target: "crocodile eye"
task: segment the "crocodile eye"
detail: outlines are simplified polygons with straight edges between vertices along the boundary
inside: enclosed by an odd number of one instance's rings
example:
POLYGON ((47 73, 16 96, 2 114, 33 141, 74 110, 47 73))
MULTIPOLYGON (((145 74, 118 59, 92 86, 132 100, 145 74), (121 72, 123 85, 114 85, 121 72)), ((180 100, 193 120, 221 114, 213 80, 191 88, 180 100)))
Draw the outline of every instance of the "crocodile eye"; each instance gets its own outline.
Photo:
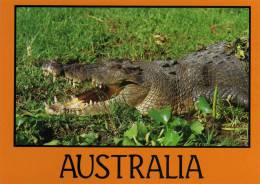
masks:
POLYGON ((110 68, 113 69, 121 69, 123 67, 119 64, 115 64, 117 65, 114 65, 110 68))
POLYGON ((161 66, 163 67, 170 67, 169 63, 166 63, 161 66))
POLYGON ((176 75, 176 72, 174 71, 170 71, 169 74, 174 75, 176 75))

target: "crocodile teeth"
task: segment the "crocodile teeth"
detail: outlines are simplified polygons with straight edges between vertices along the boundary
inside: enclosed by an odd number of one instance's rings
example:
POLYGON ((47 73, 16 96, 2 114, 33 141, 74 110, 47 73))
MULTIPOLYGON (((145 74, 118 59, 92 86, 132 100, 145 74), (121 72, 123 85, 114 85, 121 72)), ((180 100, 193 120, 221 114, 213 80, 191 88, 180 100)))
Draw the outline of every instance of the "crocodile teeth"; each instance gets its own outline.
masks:
POLYGON ((97 84, 97 82, 93 79, 92 78, 92 82, 91 82, 93 86, 96 86, 97 84))
POLYGON ((91 99, 89 103, 91 106, 93 103, 91 99))
POLYGON ((43 71, 43 75, 46 76, 50 75, 49 74, 47 71, 43 71))
POLYGON ((91 83, 92 85, 101 89, 103 87, 102 82, 98 81, 99 80, 92 79, 91 83))
POLYGON ((95 100, 93 104, 96 105, 97 103, 95 100))
POLYGON ((45 101, 44 104, 45 108, 49 108, 49 106, 45 101))
POLYGON ((57 103, 58 101, 56 96, 54 96, 54 102, 57 103))
POLYGON ((106 107, 107 106, 109 105, 109 101, 107 99, 105 102, 106 107))

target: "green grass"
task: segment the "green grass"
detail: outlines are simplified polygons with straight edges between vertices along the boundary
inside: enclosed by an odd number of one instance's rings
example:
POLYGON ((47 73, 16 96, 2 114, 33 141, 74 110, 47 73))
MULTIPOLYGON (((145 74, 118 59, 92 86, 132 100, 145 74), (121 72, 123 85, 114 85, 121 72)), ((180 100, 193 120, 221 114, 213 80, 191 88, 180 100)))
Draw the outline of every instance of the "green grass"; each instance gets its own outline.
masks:
MULTIPOLYGON (((53 144, 75 145, 115 145, 115 139, 123 137, 124 133, 136 122, 142 122, 148 127, 160 130, 161 126, 156 124, 147 117, 141 117, 135 109, 123 108, 117 108, 112 115, 89 117, 63 116, 55 116, 51 117, 45 115, 43 102, 53 103, 53 95, 60 99, 65 99, 73 94, 83 92, 89 84, 82 84, 74 89, 71 84, 61 77, 53 83, 52 77, 45 77, 40 69, 38 61, 49 59, 58 59, 65 64, 71 59, 76 59, 83 63, 92 63, 100 60, 123 59, 137 60, 174 59, 179 58, 204 46, 224 40, 231 41, 238 37, 249 36, 249 9, 215 8, 84 8, 17 8, 16 43, 16 134, 17 144, 26 144, 41 145, 52 140, 60 140, 53 144)), ((191 141, 190 145, 213 146, 217 145, 226 146, 242 146, 247 145, 247 135, 248 113, 238 108, 221 108, 222 123, 227 127, 221 135, 216 135, 217 130, 213 127, 208 131, 204 131, 202 135, 191 141)), ((199 119, 201 115, 194 115, 192 119, 199 119)), ((154 132, 155 136, 161 132, 154 132)))

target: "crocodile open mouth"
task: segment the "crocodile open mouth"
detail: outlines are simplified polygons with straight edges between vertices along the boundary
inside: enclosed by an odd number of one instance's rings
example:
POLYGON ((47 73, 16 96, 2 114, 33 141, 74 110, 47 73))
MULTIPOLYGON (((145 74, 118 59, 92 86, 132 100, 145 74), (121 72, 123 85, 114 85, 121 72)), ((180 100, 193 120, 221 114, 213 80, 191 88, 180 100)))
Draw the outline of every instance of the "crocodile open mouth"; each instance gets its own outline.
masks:
POLYGON ((71 81, 73 81, 73 85, 79 82, 89 81, 92 80, 92 88, 83 93, 63 102, 59 102, 55 97, 54 100, 56 102, 51 105, 45 104, 45 109, 47 113, 57 115, 67 113, 67 114, 88 115, 93 115, 102 113, 105 114, 111 112, 108 110, 110 104, 115 103, 126 104, 130 106, 134 106, 140 103, 148 93, 148 89, 142 87, 141 71, 139 68, 127 67, 122 68, 122 65, 120 65, 116 62, 108 62, 105 64, 94 64, 84 65, 79 63, 69 64, 64 65, 60 64, 56 61, 47 61, 42 64, 42 69, 45 74, 50 74, 55 77, 58 76, 63 76, 71 81))
POLYGON ((118 96, 124 87, 123 84, 109 85, 105 85, 92 80, 92 86, 94 87, 86 91, 85 92, 75 96, 72 96, 70 100, 63 102, 58 102, 56 98, 54 98, 55 103, 51 105, 49 105, 45 103, 45 111, 49 114, 55 114, 57 115, 67 113, 81 115, 88 114, 92 115, 97 113, 95 112, 107 112, 109 107, 109 104, 111 104, 111 102, 116 102, 120 99, 121 100, 118 96))

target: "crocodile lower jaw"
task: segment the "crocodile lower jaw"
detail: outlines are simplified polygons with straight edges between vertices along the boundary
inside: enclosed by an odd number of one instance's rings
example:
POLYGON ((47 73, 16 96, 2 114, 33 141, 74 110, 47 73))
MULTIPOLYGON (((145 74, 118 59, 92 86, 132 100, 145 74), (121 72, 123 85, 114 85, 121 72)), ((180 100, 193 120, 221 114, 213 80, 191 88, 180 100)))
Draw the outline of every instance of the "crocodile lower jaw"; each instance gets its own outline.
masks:
POLYGON ((93 94, 92 96, 93 91, 88 91, 84 94, 77 97, 71 97, 71 99, 70 100, 63 103, 62 102, 58 102, 56 98, 54 98, 55 103, 50 105, 44 103, 45 107, 45 111, 47 114, 56 115, 66 114, 85 115, 89 115, 104 114, 109 112, 109 105, 112 103, 124 103, 124 98, 113 91, 116 89, 112 89, 107 91, 107 96, 100 99, 101 101, 96 100, 96 102, 93 98, 93 94), (115 98, 111 96, 116 95, 115 98))

